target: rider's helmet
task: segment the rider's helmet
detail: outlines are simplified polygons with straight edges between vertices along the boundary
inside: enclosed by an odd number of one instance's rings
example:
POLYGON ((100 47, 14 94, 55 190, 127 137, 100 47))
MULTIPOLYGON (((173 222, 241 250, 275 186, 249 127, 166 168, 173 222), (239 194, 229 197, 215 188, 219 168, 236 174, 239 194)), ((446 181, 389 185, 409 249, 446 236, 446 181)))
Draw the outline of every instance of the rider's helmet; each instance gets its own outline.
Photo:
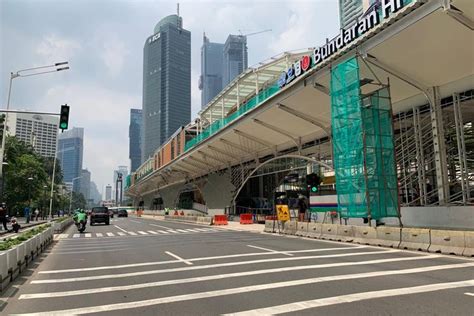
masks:
POLYGON ((81 213, 85 213, 85 210, 83 209, 79 209, 80 214, 81 213))

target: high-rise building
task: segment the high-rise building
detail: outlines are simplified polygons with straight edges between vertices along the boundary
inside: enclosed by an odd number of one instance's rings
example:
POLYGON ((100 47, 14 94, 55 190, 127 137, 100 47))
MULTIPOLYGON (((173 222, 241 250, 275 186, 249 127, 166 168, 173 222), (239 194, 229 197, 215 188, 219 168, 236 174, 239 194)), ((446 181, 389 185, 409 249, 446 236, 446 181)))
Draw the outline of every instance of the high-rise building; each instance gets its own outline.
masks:
POLYGON ((132 173, 141 165, 141 152, 142 140, 141 138, 143 122, 142 117, 142 109, 131 109, 130 112, 129 138, 129 151, 130 167, 132 173))
POLYGON ((7 125, 8 127, 8 135, 15 136, 20 140, 33 146, 34 150, 40 155, 44 157, 54 157, 56 150, 58 131, 58 118, 54 116, 22 113, 9 113, 7 125))
POLYGON ((63 180, 67 185, 72 186, 74 192, 80 192, 80 179, 82 171, 83 155, 83 147, 84 129, 74 127, 73 129, 65 131, 59 135, 57 157, 60 161, 63 173, 63 180))
POLYGON ((98 203, 102 200, 102 196, 97 187, 97 186, 94 181, 91 181, 90 184, 90 198, 95 202, 93 203, 98 203))
POLYGON ((199 87, 201 91, 201 107, 203 108, 223 89, 223 58, 224 44, 210 42, 204 33, 203 38, 203 44, 201 48, 201 74, 199 83, 199 87))
POLYGON ((241 73, 248 68, 248 56, 247 41, 247 37, 243 35, 229 35, 224 45, 223 52, 223 88, 228 84, 236 77, 241 73))
POLYGON ((82 193, 86 201, 90 199, 90 194, 91 176, 91 172, 86 169, 82 169, 81 171, 80 186, 80 193, 82 193))
POLYGON ((177 15, 171 15, 164 18, 155 26, 153 34, 146 39, 144 46, 143 85, 143 110, 142 161, 153 155, 154 151, 180 127, 190 122, 191 116, 191 33, 182 27, 182 18, 177 15))
POLYGON ((339 6, 340 24, 341 28, 346 28, 354 23, 368 10, 371 5, 377 5, 377 3, 380 3, 380 0, 339 0, 339 6))
POLYGON ((105 188, 105 200, 108 201, 112 200, 112 187, 109 183, 105 188))
POLYGON ((113 174, 114 184, 113 183, 114 191, 114 199, 116 199, 118 193, 120 199, 120 192, 122 192, 122 198, 123 196, 123 190, 125 187, 125 180, 128 175, 128 167, 126 166, 118 166, 117 170, 114 170, 114 176, 113 174), (122 180, 121 187, 117 188, 116 186, 117 184, 118 174, 121 173, 122 175, 122 180))

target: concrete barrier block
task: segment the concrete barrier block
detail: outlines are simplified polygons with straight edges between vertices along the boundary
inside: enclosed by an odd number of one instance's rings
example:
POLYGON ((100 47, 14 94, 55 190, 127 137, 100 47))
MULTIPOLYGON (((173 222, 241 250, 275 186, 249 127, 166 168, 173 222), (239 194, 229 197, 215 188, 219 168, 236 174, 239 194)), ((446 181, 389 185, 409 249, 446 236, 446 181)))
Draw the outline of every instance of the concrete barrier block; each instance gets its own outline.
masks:
POLYGON ((313 238, 319 238, 321 237, 322 229, 322 224, 320 223, 309 223, 308 228, 308 232, 307 236, 313 238))
POLYGON ((375 228, 374 227, 364 226, 353 226, 354 238, 353 242, 366 245, 372 245, 376 244, 377 240, 377 233, 375 228))
POLYGON ((295 235, 305 237, 309 236, 308 235, 308 222, 298 222, 297 224, 297 228, 295 234, 295 235))
POLYGON ((15 275, 18 273, 16 273, 18 269, 18 258, 16 249, 10 249, 6 251, 7 255, 7 264, 9 273, 13 274, 11 275, 15 275))
POLYGON ((21 244, 16 246, 17 255, 18 261, 20 264, 24 264, 22 263, 26 262, 26 247, 24 243, 21 244))
POLYGON ((465 232, 461 231, 439 230, 431 230, 431 244, 427 251, 431 252, 447 254, 462 255, 465 249, 465 232))
POLYGON ((284 234, 295 235, 297 227, 297 222, 295 221, 287 221, 283 223, 283 232, 284 234))
POLYGON ((351 225, 337 225, 337 233, 336 233, 338 241, 353 242, 354 238, 354 227, 351 225))
POLYGON ((27 258, 28 261, 31 257, 32 247, 32 242, 30 238, 29 240, 28 240, 24 242, 25 246, 25 255, 27 258))
POLYGON ((321 239, 333 240, 337 240, 337 224, 322 224, 322 228, 321 239))
POLYGON ((430 229, 406 228, 402 228, 401 233, 401 241, 399 247, 401 249, 406 249, 422 251, 427 251, 429 247, 431 242, 430 233, 430 229))
POLYGON ((465 231, 465 248, 463 252, 463 255, 469 257, 473 257, 474 255, 474 232, 472 231, 465 231))
POLYGON ((396 248, 398 248, 400 244, 401 236, 401 228, 397 227, 387 227, 381 226, 376 228, 376 231, 377 241, 376 245, 381 246, 396 248))
POLYGON ((2 281, 7 278, 8 274, 8 265, 7 252, 3 252, 1 253, 0 254, 0 290, 2 290, 2 281))
POLYGON ((264 231, 268 233, 273 233, 277 231, 278 231, 278 224, 276 220, 266 220, 265 222, 265 226, 264 231))

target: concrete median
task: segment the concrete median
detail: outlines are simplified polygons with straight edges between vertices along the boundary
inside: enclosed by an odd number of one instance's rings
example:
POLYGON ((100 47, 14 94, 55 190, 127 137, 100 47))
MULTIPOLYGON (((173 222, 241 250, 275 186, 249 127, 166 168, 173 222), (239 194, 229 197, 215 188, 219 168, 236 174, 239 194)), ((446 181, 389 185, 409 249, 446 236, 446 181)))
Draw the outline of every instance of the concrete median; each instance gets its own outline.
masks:
POLYGON ((367 245, 375 245, 377 242, 377 232, 375 228, 371 227, 358 226, 354 226, 353 231, 354 235, 354 239, 353 242, 355 243, 367 245))
POLYGON ((428 251, 431 242, 430 233, 430 229, 406 228, 402 228, 401 233, 401 242, 399 246, 400 249, 405 249, 423 251, 428 251))
POLYGON ((354 240, 354 227, 351 225, 337 225, 337 239, 338 241, 353 242, 354 240))
POLYGON ((465 232, 460 231, 440 230, 431 230, 431 244, 428 250, 430 252, 447 254, 462 255, 465 250, 465 232))
POLYGON ((291 235, 295 235, 297 227, 297 222, 295 221, 287 221, 283 223, 283 233, 286 234, 291 235))
POLYGON ((321 239, 332 240, 336 240, 338 239, 337 232, 337 224, 322 224, 322 228, 321 239))
POLYGON ((310 223, 304 222, 298 222, 297 225, 297 229, 295 233, 295 235, 303 237, 307 237, 308 235, 308 224, 310 223))

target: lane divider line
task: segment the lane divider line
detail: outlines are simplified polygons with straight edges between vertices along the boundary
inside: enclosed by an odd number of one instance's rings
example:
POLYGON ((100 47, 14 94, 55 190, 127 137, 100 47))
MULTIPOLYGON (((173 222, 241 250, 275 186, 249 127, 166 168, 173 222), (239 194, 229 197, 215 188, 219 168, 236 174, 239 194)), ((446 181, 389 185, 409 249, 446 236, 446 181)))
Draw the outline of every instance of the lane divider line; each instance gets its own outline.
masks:
POLYGON ((294 256, 293 254, 286 252, 279 251, 271 249, 260 247, 259 246, 247 245, 249 247, 262 250, 267 251, 271 253, 275 253, 275 252, 283 254, 289 256, 294 256))
POLYGON ((182 258, 168 251, 165 251, 165 253, 184 263, 188 265, 193 265, 193 263, 182 258))
POLYGON ((124 229, 116 225, 114 225, 114 227, 120 230, 125 233, 126 233, 128 232, 124 229))
POLYGON ((149 224, 149 225, 164 229, 172 229, 169 227, 164 226, 160 225, 154 224, 149 224))

